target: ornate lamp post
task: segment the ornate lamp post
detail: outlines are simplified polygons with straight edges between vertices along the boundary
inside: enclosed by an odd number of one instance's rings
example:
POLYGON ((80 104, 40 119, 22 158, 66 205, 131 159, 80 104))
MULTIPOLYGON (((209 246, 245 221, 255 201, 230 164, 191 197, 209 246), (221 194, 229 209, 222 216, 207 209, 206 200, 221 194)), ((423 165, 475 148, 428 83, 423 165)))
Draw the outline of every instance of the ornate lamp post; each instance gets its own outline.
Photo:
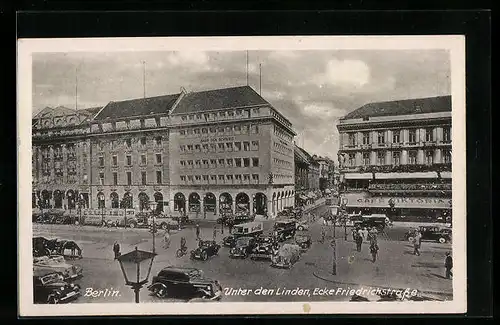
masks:
POLYGON ((117 258, 125 280, 125 284, 129 286, 134 290, 135 296, 135 302, 139 304, 139 293, 144 284, 147 283, 151 270, 154 258, 156 254, 152 252, 142 251, 135 247, 135 250, 120 256, 117 258))
POLYGON ((332 217, 333 223, 333 238, 331 242, 333 257, 332 270, 332 275, 337 275, 336 251, 336 225, 338 209, 339 207, 335 205, 331 205, 333 206, 330 206, 330 212, 332 217))
POLYGON ((155 248, 155 238, 157 229, 156 220, 156 216, 157 212, 156 210, 157 206, 157 202, 153 201, 150 201, 149 204, 150 209, 151 207, 151 211, 152 227, 151 229, 153 241, 153 253, 156 253, 155 248))

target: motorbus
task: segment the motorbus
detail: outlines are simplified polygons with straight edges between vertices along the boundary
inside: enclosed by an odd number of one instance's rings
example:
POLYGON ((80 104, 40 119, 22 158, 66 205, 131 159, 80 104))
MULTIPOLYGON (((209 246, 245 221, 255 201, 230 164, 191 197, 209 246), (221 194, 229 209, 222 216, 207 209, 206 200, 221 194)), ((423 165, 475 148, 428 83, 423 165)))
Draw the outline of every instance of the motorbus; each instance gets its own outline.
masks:
POLYGON ((136 212, 135 209, 113 209, 106 208, 102 209, 82 209, 81 214, 81 221, 83 225, 106 226, 113 226, 125 227, 137 224, 136 212))

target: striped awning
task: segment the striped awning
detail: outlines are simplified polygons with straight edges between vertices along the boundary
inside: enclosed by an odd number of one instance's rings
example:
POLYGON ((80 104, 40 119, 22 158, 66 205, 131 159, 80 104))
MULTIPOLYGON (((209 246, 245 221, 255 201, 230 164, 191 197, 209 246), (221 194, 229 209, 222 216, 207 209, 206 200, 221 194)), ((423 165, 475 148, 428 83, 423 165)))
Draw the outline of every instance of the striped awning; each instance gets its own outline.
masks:
POLYGON ((375 176, 376 179, 410 179, 437 178, 437 173, 435 172, 417 172, 413 173, 376 173, 375 176))
POLYGON ((372 179, 373 177, 372 173, 348 173, 344 174, 345 179, 372 179))

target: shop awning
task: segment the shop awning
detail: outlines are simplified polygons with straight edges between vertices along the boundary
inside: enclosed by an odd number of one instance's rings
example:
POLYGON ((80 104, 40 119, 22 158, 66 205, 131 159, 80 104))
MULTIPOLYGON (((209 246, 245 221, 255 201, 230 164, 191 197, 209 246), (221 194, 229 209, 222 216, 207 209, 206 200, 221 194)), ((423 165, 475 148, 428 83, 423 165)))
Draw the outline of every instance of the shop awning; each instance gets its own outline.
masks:
POLYGON ((442 172, 440 173, 441 177, 442 178, 451 179, 452 177, 452 172, 442 172))
POLYGON ((344 173, 344 178, 347 179, 372 179, 373 177, 372 173, 346 173, 345 175, 344 173))
POLYGON ((376 179, 410 179, 437 178, 437 173, 435 172, 417 172, 413 173, 376 173, 375 176, 376 179))

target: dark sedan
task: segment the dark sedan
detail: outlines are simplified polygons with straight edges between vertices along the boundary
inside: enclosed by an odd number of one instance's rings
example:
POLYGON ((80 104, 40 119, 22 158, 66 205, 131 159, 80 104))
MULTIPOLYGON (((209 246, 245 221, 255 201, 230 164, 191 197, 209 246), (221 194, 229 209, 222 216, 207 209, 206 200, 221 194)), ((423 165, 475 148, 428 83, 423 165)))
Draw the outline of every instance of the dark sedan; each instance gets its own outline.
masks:
POLYGON ((59 304, 68 302, 75 299, 81 295, 79 285, 65 282, 60 274, 44 270, 34 270, 33 281, 33 291, 34 303, 51 304, 59 304))
POLYGON ((194 250, 191 251, 190 255, 191 259, 199 259, 205 261, 210 257, 213 256, 217 255, 221 247, 221 246, 214 241, 209 241, 211 240, 203 241, 202 239, 199 243, 199 247, 194 250))
POLYGON ((256 241, 254 237, 239 237, 236 241, 234 247, 230 249, 230 254, 229 254, 231 258, 246 258, 252 251, 255 246, 256 241))

